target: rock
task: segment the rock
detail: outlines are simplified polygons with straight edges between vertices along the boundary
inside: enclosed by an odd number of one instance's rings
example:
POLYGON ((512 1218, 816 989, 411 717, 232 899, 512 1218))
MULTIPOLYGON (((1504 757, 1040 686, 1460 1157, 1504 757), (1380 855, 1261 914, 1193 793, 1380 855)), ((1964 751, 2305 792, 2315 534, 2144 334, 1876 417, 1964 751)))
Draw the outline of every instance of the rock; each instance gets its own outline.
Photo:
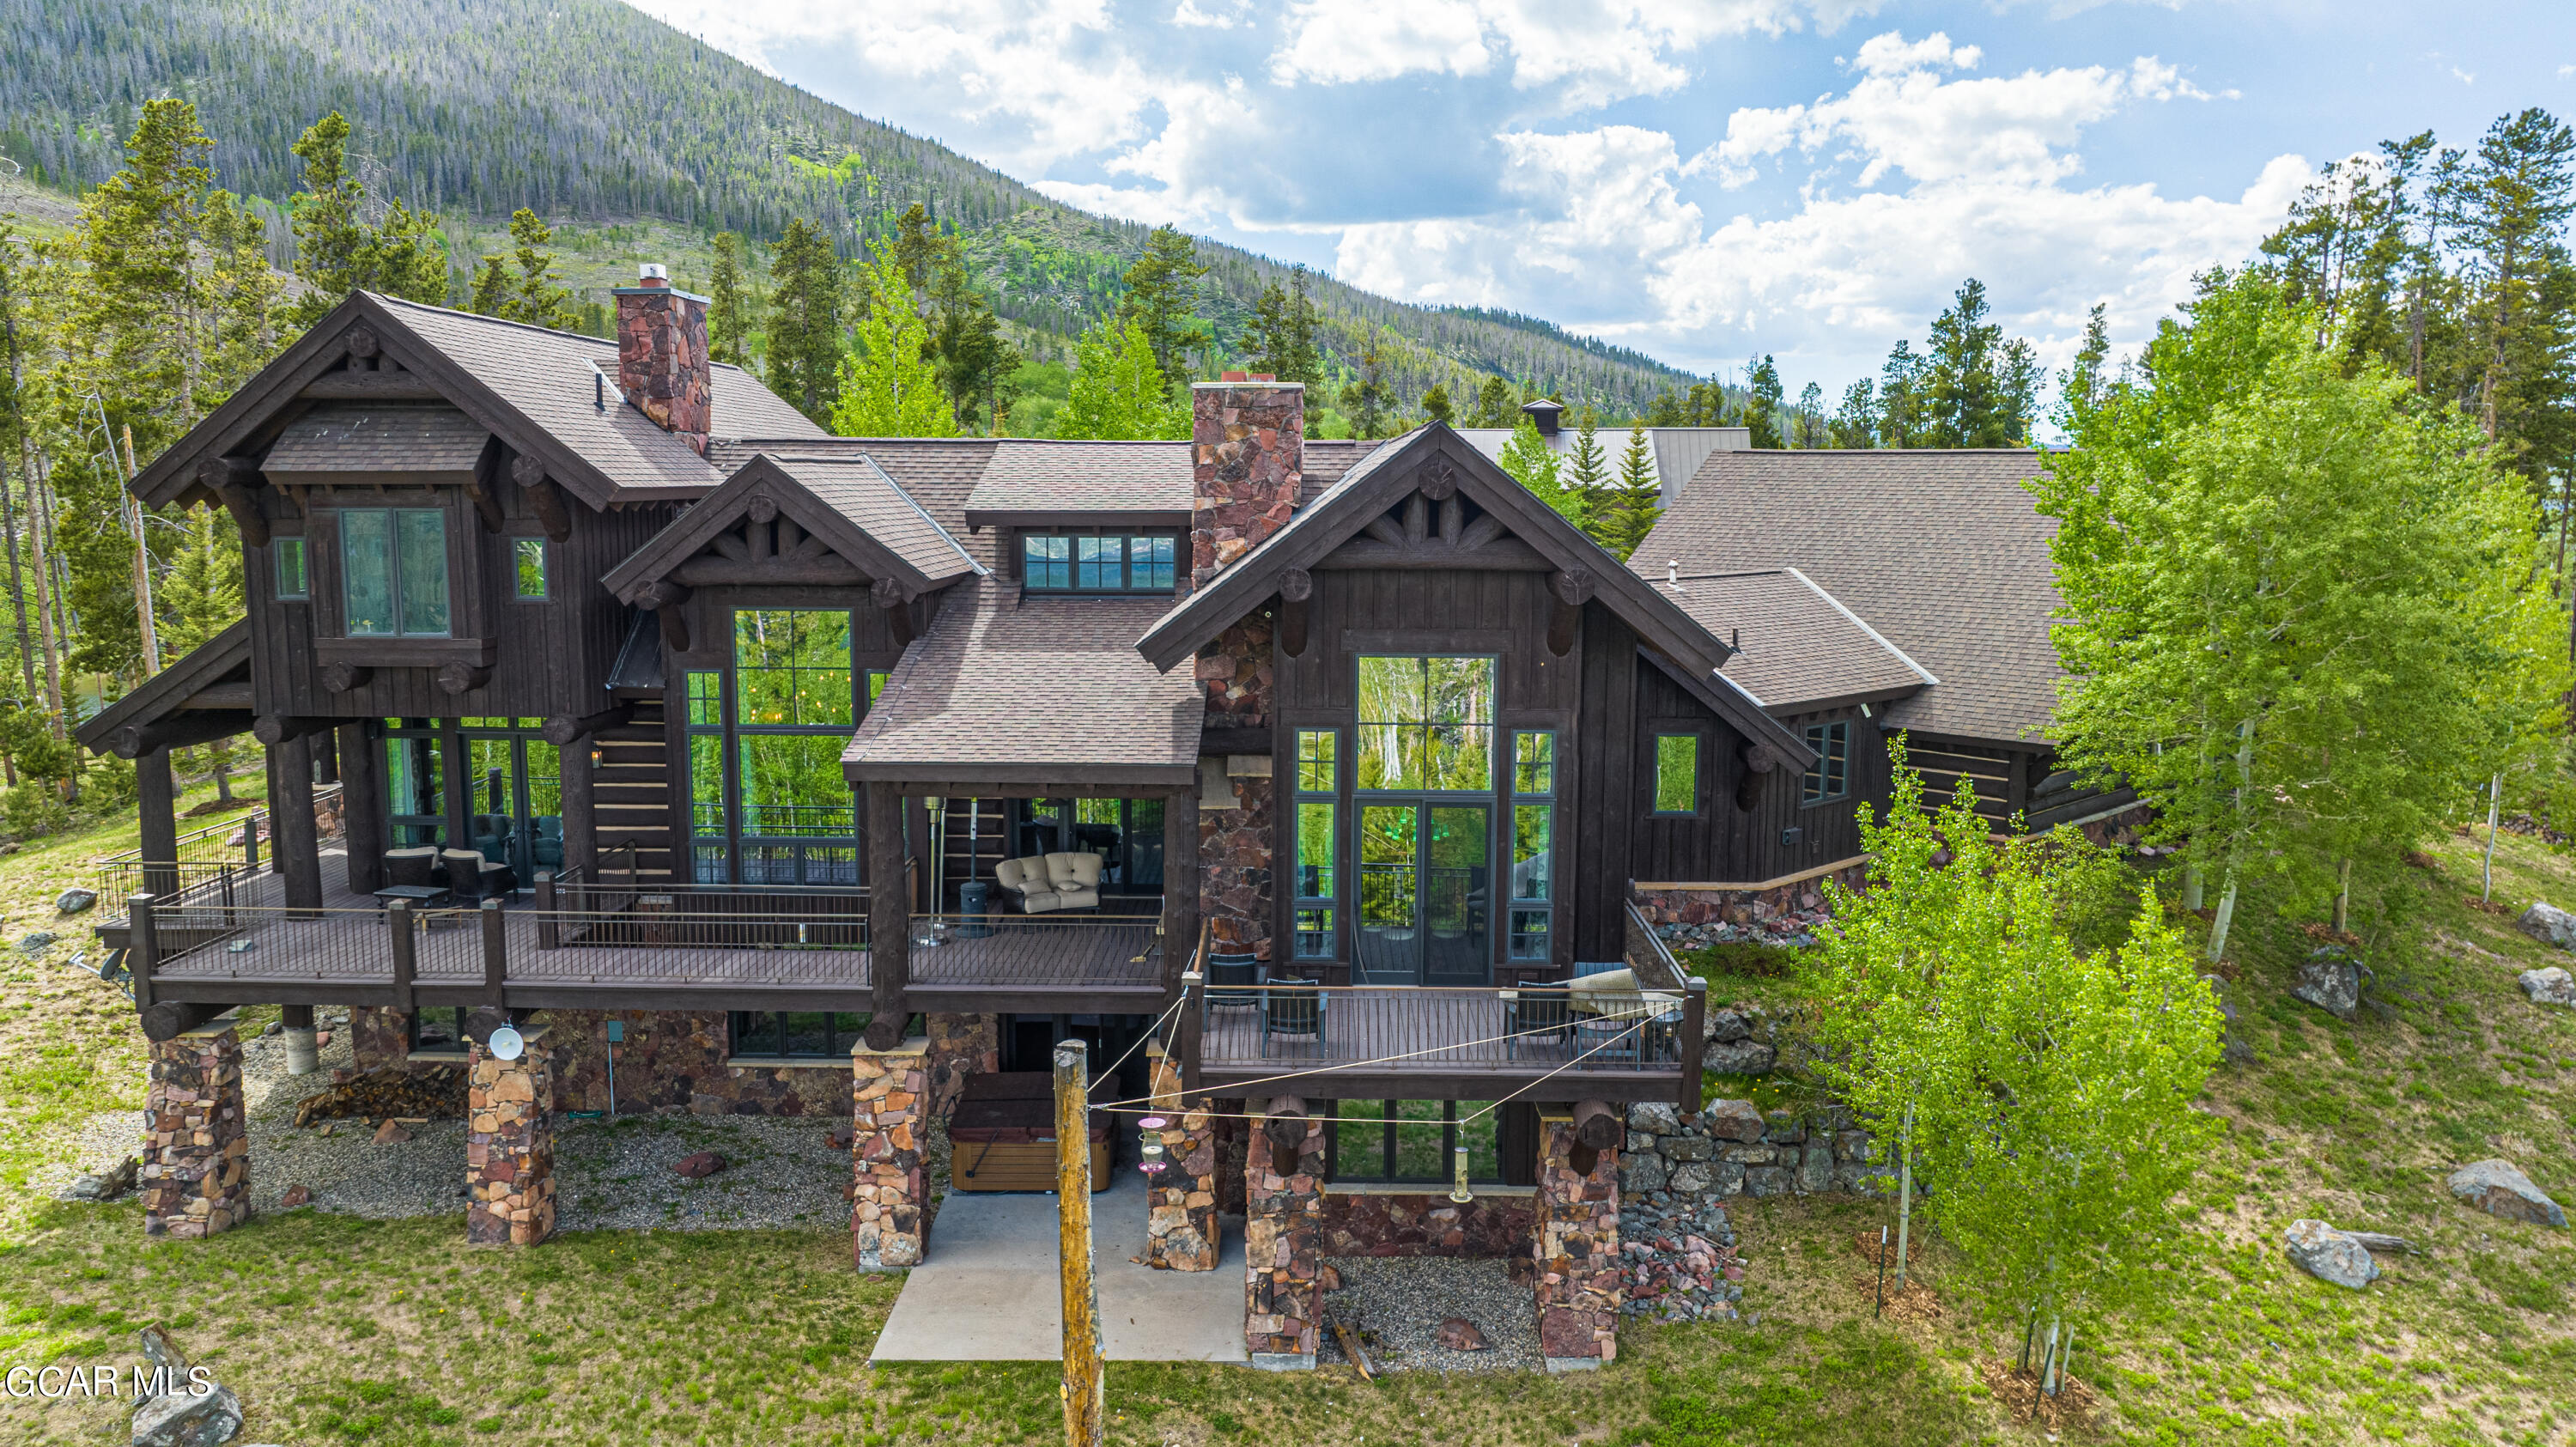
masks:
POLYGON ((281 1020, 271 1020, 260 1033, 264 1037, 276 1036, 283 1033, 284 1027, 281 1020))
POLYGON ((139 1159, 130 1156, 107 1172, 83 1174, 75 1180, 65 1194, 68 1199, 84 1201, 113 1201, 132 1191, 137 1183, 139 1159))
POLYGON ((202 1397, 185 1388, 152 1397, 136 1409, 132 1422, 133 1447, 218 1447, 239 1433, 244 1418, 238 1398, 228 1389, 218 1386, 202 1397))
POLYGON ((2341 947, 2327 946, 2313 951, 2301 965, 2297 981, 2289 992, 2293 997, 2323 1009, 2341 1019, 2350 1020, 2358 1013, 2362 985, 2361 968, 2341 947))
POLYGON ((825 1139, 829 1148, 837 1150, 849 1150, 854 1142, 854 1131, 847 1129, 835 1128, 827 1131, 825 1139))
POLYGON ((63 890, 57 899, 58 912, 65 915, 79 914, 90 909, 96 904, 97 898, 95 891, 83 887, 76 886, 63 890))
POLYGON ((1719 1074, 1755 1075, 1768 1073, 1776 1064, 1778 1054, 1773 1046, 1749 1040, 1727 1043, 1713 1042, 1704 1049, 1702 1062, 1704 1071, 1719 1074))
POLYGON ((396 1120, 389 1118, 381 1123, 373 1137, 373 1143, 379 1145, 407 1143, 414 1137, 396 1120))
POLYGON ((1708 1191, 1714 1183, 1714 1177, 1706 1165, 1698 1163, 1680 1165, 1669 1174, 1668 1189, 1677 1194, 1702 1194, 1708 1191))
POLYGON ((2576 915, 2544 902, 2534 902, 2519 919, 2518 924, 2526 933, 2563 949, 2576 949, 2576 915))
POLYGON ((1830 1189, 1834 1162, 1831 1140, 1819 1137, 1806 1142, 1799 1168, 1797 1187, 1801 1194, 1820 1194, 1830 1189))
POLYGON ((188 1371, 188 1362, 163 1330, 158 1325, 141 1328, 137 1334, 138 1346, 150 1370, 147 1375, 170 1381, 184 1380, 188 1371))
POLYGON ((314 1197, 309 1187, 300 1184, 289 1186, 282 1198, 282 1206, 287 1209, 292 1209, 309 1204, 314 1197))
POLYGON ((724 1170, 728 1164, 725 1158, 714 1151, 703 1151, 684 1157, 671 1165, 671 1169, 681 1176, 693 1179, 703 1179, 724 1170))
POLYGON ((1769 1197, 1789 1194, 1792 1182, 1792 1172, 1777 1166, 1752 1166, 1745 1169, 1745 1192, 1756 1197, 1769 1197))
POLYGON ((2576 1008, 2576 978, 2563 968, 2553 967, 2522 972, 2517 978, 2526 995, 2536 1004, 2576 1008))
POLYGON ((1653 1153, 1640 1153, 1624 1157, 1622 1163, 1622 1190, 1632 1195, 1668 1189, 1667 1167, 1661 1156, 1653 1153))
POLYGON ((316 1049, 327 1048, 332 1041, 333 1033, 328 1030, 321 1030, 316 1033, 315 1039, 316 1049))
POLYGON ((1324 1291, 1337 1291, 1342 1289, 1343 1283, 1338 1268, 1327 1262, 1318 1266, 1318 1280, 1320 1289, 1324 1291))
POLYGON ((1802 1144, 1806 1138, 1806 1129, 1796 1114, 1784 1108, 1767 1112, 1765 1118, 1766 1124, 1765 1139, 1774 1144, 1802 1144))
POLYGON ((1681 1125, 1676 1108, 1671 1102, 1635 1102, 1628 1107, 1627 1124, 1632 1129, 1660 1135, 1672 1135, 1680 1133, 1681 1125))
POLYGON ((2363 1242, 2317 1219, 2300 1219, 2283 1233, 2283 1243, 2291 1260, 2310 1273, 2330 1283, 2361 1291, 2382 1273, 2363 1242))
POLYGON ((1722 1099, 1711 1102, 1704 1111, 1703 1118, 1712 1137, 1721 1140, 1750 1143, 1760 1140, 1767 1125, 1760 1110, 1750 1101, 1722 1099))
POLYGON ((24 937, 19 943, 20 950, 31 954, 42 951, 57 942, 58 936, 50 932, 36 931, 24 937))
POLYGON ((1676 1164, 1708 1160, 1713 1152, 1713 1143, 1706 1136, 1672 1136, 1661 1141, 1661 1151, 1667 1160, 1676 1164))
POLYGON ((2464 1165, 2447 1179, 2452 1193, 2470 1205, 2500 1217, 2560 1228, 2567 1226, 2565 1211, 2512 1164, 2498 1158, 2464 1165))
POLYGON ((1435 1339, 1437 1344, 1443 1348, 1454 1351, 1482 1351, 1490 1349, 1490 1345, 1478 1327, 1464 1317, 1448 1317, 1439 1324, 1435 1339))
POLYGON ((1752 1034, 1752 1023, 1741 1013, 1732 1009, 1718 1009, 1709 1013, 1706 1020, 1706 1039, 1711 1043, 1731 1043, 1748 1039, 1752 1034))

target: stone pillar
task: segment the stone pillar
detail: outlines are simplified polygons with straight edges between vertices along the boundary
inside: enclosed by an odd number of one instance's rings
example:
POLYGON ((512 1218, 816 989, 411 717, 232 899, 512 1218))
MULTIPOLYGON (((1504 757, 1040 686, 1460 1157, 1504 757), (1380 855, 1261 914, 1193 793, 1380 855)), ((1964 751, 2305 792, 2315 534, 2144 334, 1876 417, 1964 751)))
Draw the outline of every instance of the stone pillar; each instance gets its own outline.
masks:
POLYGON ((1170 1061, 1154 1054, 1152 1091, 1156 1112, 1169 1123, 1154 1135, 1164 1148, 1165 1170, 1151 1178, 1148 1194, 1148 1238, 1144 1263, 1153 1268, 1187 1271, 1213 1271, 1219 1262, 1220 1240, 1216 1193, 1217 1150, 1211 1102, 1204 1098, 1186 1108, 1182 1103, 1180 1073, 1170 1061))
POLYGON ((862 1270, 905 1268, 921 1263, 925 1236, 922 1215, 928 1192, 920 1131, 929 1103, 928 1039, 915 1036, 888 1050, 874 1050, 863 1044, 853 1049, 853 1243, 855 1264, 862 1270))
POLYGON ((927 1035, 928 1102, 919 1114, 922 1122, 948 1118, 970 1075, 997 1073, 1000 1063, 998 1017, 990 1014, 953 1014, 925 1013, 924 1022, 927 1035))
POLYGON ((470 1198, 466 1237, 471 1245, 534 1245, 550 1237, 556 1221, 552 1080, 542 1026, 522 1027, 524 1046, 517 1060, 501 1061, 481 1041, 470 1044, 467 1157, 470 1198))
POLYGON ((1226 381, 1192 384, 1193 490, 1191 588, 1196 590, 1291 518, 1301 485, 1305 398, 1302 383, 1249 382, 1232 373, 1226 381))
POLYGON ((249 1218, 249 1162, 240 1042, 231 1019, 218 1019, 165 1041, 150 1043, 149 1128, 144 1138, 138 1179, 147 1235, 197 1239, 227 1230, 249 1218))
POLYGON ((1314 1368, 1320 1320, 1320 1259, 1324 1220, 1321 1186, 1324 1176, 1325 1135, 1321 1120, 1309 1115, 1292 1174, 1275 1172, 1274 1146, 1253 1121, 1246 1166, 1247 1209, 1245 1231, 1247 1278, 1246 1338, 1252 1365, 1265 1370, 1303 1370, 1314 1368))
POLYGON ((1569 1159, 1577 1144, 1572 1117, 1566 1114, 1541 1114, 1541 1147, 1535 1208, 1536 1303, 1544 1362, 1549 1371, 1589 1370, 1615 1357, 1617 1316, 1625 1294, 1619 1267, 1618 1150, 1601 1149, 1589 1175, 1575 1173, 1569 1159))

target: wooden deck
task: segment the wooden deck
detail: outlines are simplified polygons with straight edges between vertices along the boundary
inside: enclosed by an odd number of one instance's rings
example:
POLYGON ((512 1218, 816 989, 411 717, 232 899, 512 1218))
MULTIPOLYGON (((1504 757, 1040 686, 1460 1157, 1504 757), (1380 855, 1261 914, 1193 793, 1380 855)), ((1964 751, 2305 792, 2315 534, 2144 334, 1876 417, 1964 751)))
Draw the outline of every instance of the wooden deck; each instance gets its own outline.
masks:
POLYGON ((1340 1099, 1395 1099, 1674 1100, 1685 1077, 1676 1021, 1583 1022, 1539 1031, 1515 1027, 1500 991, 1348 986, 1292 996, 1301 1008, 1313 994, 1321 997, 1319 1032, 1266 1029, 1260 991, 1245 992, 1244 1003, 1211 1005, 1203 1014, 1200 1079, 1205 1088, 1340 1099))
MULTIPOLYGON (((410 981, 399 980, 393 926, 374 900, 329 887, 321 910, 301 919, 285 909, 276 875, 260 875, 219 898, 211 896, 156 914, 161 950, 152 977, 156 999, 232 1003, 284 1002, 390 1006, 499 1005, 510 1008, 867 1010, 873 1007, 868 953, 862 914, 727 915, 692 913, 688 894, 672 896, 675 913, 545 914, 523 893, 499 910, 499 970, 495 979, 480 917, 473 911, 429 911, 418 916, 410 981)), ((996 922, 975 938, 942 926, 939 943, 913 943, 906 1003, 916 1012, 1153 1013, 1165 1003, 1160 943, 1150 922, 1080 919, 996 922)), ((103 942, 123 947, 129 927, 121 917, 101 921, 103 942)))

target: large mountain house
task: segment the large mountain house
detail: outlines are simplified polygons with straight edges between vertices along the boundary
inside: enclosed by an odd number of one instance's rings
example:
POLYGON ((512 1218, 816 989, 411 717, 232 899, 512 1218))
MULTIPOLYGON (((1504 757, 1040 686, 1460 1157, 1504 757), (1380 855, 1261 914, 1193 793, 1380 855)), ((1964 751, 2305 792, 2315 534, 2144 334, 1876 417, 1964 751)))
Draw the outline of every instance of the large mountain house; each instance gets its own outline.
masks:
POLYGON ((1323 1236, 1473 1180, 1482 1216, 1445 1248, 1531 1257, 1545 1352, 1560 1367, 1600 1361, 1614 1349, 1621 1105, 1700 1098, 1706 986, 1678 970, 1657 931, 1683 920, 1770 918, 1819 877, 1859 862, 1856 806, 1886 795, 1885 729, 1915 729, 1918 754, 2043 820, 2111 809, 2048 775, 2045 539, 2016 484, 2027 455, 1752 454, 1714 437, 1673 438, 1659 466, 1695 469, 1632 571, 1525 493, 1470 439, 1439 425, 1383 442, 1308 441, 1301 388, 1249 377, 1196 385, 1187 444, 827 437, 742 370, 708 362, 704 305, 649 269, 619 301, 617 344, 357 293, 134 481, 147 503, 228 508, 246 547, 247 617, 83 726, 81 742, 138 763, 145 842, 102 932, 129 960, 162 1114, 144 1163, 148 1230, 202 1236, 239 1220, 247 1198, 233 1006, 350 1007, 361 1068, 468 1068, 470 1240, 535 1244, 553 1229, 552 1121, 569 1111, 851 1114, 854 1256, 867 1268, 920 1261, 928 1128, 958 1140, 955 1190, 1037 1185, 1053 1150, 1047 1106, 1024 1089, 1060 1039, 1085 1038, 1104 1066, 1095 1157, 1153 1166, 1152 1264, 1212 1269, 1224 1211, 1247 1213, 1246 1349, 1263 1366, 1312 1364, 1323 1236), (183 856, 175 826, 170 750, 248 731, 266 748, 278 838, 268 862, 183 856), (317 779, 338 784, 338 840, 314 826, 317 779))

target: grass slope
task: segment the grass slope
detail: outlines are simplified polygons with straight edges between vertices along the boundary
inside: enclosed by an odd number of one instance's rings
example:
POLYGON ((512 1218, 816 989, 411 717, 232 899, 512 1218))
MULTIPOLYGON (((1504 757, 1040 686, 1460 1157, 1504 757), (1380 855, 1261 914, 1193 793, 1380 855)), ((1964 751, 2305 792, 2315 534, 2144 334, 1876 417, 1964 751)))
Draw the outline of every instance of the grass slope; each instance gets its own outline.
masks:
MULTIPOLYGON (((2569 1123, 2576 1108, 2576 1021, 2526 1003, 2513 976, 2550 955, 2503 916, 2474 909, 2476 848, 2445 837, 2366 928, 2381 1006, 2344 1025, 2282 993, 2311 941, 2258 898, 2246 912, 2230 993, 2255 1060, 2223 1068, 2205 1103, 2230 1126, 2198 1187, 2205 1267, 2179 1276, 2153 1309, 2078 1342, 2077 1373, 2096 1393, 2090 1423, 2062 1425, 2061 1440, 2278 1443, 2566 1443, 2575 1424, 2576 1348, 2566 1321, 2576 1250, 2566 1236, 2471 1213, 2448 1200, 2442 1177, 2459 1161, 2504 1154, 2564 1200, 2576 1198, 2569 1123), (2425 1247, 2363 1294, 2326 1286, 2287 1265, 2277 1235, 2299 1215, 2409 1235, 2425 1247)), ((468 1251, 457 1216, 377 1224, 296 1211, 203 1243, 148 1243, 136 1208, 29 1203, 15 1190, 0 1225, 0 1367, 132 1358, 132 1328, 162 1320, 249 1403, 247 1439, 319 1443, 1040 1443, 1060 1432, 1052 1365, 868 1367, 865 1354, 899 1287, 851 1272, 841 1232, 583 1233, 528 1252, 468 1251)), ((1751 1263, 1747 1326, 1630 1327, 1613 1368, 1581 1378, 1393 1378, 1371 1387, 1342 1369, 1289 1378, 1199 1366, 1112 1365, 1110 1440, 1121 1443, 1498 1444, 1888 1444, 2047 1441, 2044 1427, 2014 1423, 1980 1370, 2011 1343, 1951 1293, 1935 1315, 1874 1319, 1870 1267, 1850 1243, 1891 1216, 1875 1201, 1740 1201, 1731 1207, 1751 1263)), ((0 979, 0 1178, 18 1185, 94 1110, 136 1105, 141 1052, 121 996, 62 967, 70 939, 41 958, 10 951, 0 979)), ((51 896, 85 858, 131 839, 131 827, 91 831, 0 859, 0 905, 11 938, 52 919, 51 896)), ((2532 898, 2576 899, 2576 861, 2508 835, 2498 850, 2498 897, 2516 911, 2532 898)), ((92 1442, 122 1422, 114 1405, 77 1401, 3 1406, 15 1441, 92 1442)), ((1921 1258, 1936 1292, 1955 1265, 1936 1239, 1921 1258)), ((1783 989, 1755 974, 1728 981, 1737 997, 1783 989)))

